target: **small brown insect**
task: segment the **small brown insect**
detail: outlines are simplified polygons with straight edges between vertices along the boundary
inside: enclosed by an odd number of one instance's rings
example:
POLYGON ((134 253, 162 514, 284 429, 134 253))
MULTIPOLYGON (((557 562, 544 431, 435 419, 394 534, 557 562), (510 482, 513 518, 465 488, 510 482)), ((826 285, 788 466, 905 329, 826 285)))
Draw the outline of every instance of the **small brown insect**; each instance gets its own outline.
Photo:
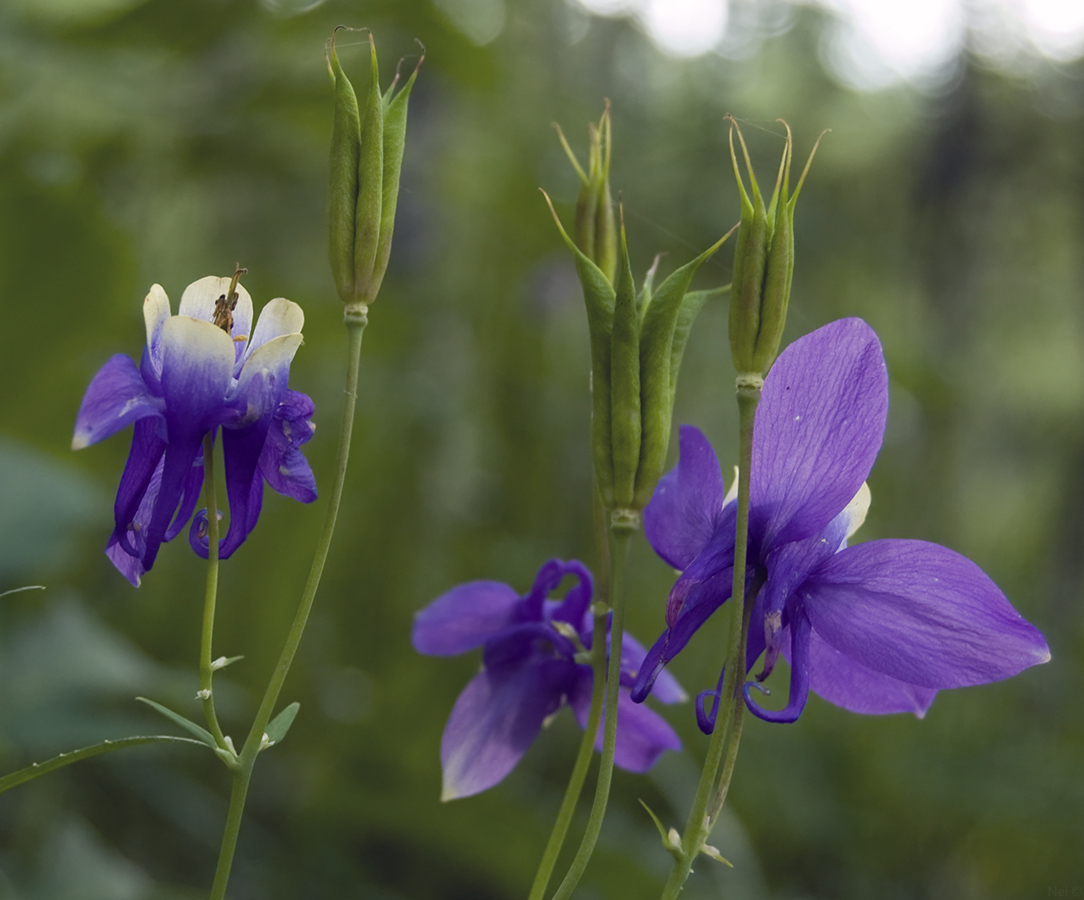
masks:
POLYGON ((228 334, 232 334, 233 322, 233 312, 236 307, 239 296, 236 289, 241 276, 247 273, 247 269, 237 266, 231 281, 228 293, 222 295, 216 300, 212 323, 221 328, 228 334))

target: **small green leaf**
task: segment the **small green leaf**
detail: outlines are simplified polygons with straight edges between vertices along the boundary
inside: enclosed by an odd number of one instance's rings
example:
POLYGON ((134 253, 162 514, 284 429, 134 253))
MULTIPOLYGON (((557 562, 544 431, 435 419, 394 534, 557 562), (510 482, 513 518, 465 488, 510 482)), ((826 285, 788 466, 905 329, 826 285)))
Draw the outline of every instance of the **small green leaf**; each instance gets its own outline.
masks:
POLYGON ((205 729, 183 716, 152 700, 142 697, 135 698, 146 704, 181 727, 212 748, 217 750, 218 748, 213 736, 205 729))
POLYGON ((677 834, 675 829, 670 829, 669 833, 658 817, 642 799, 638 799, 640 803, 648 813, 655 825, 661 837, 664 848, 677 859, 681 859, 682 853, 680 838, 677 834))
POLYGON ((211 667, 212 671, 219 671, 229 666, 238 661, 244 659, 243 655, 228 657, 230 658, 222 657, 215 660, 211 663, 211 667))
POLYGON ((184 737, 161 735, 154 736, 138 736, 104 742, 58 755, 42 763, 36 763, 0 778, 0 793, 32 780, 60 768, 85 759, 133 746, 152 743, 183 743, 200 746, 202 742, 184 737))
POLYGON ((45 586, 41 585, 28 585, 0 592, 0 599, 14 594, 34 590, 45 590, 45 586))
POLYGON ((284 708, 267 726, 265 733, 268 746, 279 743, 287 734, 300 708, 299 702, 293 702, 284 708))
POLYGON ((722 863, 731 868, 733 868, 733 864, 723 857, 720 853, 718 849, 710 845, 705 844, 701 849, 702 853, 710 858, 722 863))

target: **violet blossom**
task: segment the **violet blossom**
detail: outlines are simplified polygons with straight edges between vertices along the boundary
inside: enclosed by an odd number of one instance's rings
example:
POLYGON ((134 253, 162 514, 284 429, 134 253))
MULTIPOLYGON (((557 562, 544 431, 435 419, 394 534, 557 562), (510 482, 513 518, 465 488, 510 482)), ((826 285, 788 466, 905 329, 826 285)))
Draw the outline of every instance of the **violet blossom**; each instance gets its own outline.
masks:
MULTIPOLYGON (((266 304, 252 331, 252 300, 235 278, 208 276, 188 286, 181 297, 178 315, 171 315, 168 297, 155 283, 142 304, 148 342, 139 365, 126 355, 114 355, 95 376, 87 390, 78 414, 72 448, 87 447, 134 423, 132 447, 119 486, 114 508, 115 527, 105 551, 114 564, 135 586, 153 564, 161 544, 177 536, 195 512, 203 480, 203 439, 221 426, 225 480, 230 512, 229 528, 219 547, 220 558, 228 557, 255 527, 261 509, 264 480, 280 493, 308 503, 316 497, 314 477, 299 447, 311 438, 313 403, 307 395, 287 389, 290 363, 302 340, 303 311, 297 304, 279 297, 266 304)), ((207 557, 206 512, 199 513, 190 530, 190 542, 198 554, 207 557)))
MULTIPOLYGON (((442 737, 443 801, 475 794, 494 786, 512 770, 548 721, 567 703, 584 729, 589 713, 593 681, 592 667, 584 660, 592 642, 592 576, 580 562, 553 559, 542 566, 529 593, 521 598, 511 586, 493 581, 474 581, 459 586, 440 596, 415 616, 413 647, 420 653, 438 656, 455 655, 483 647, 483 668, 459 694, 442 737), (577 580, 560 601, 546 599, 568 574, 577 580)), ((620 767, 637 772, 648 770, 666 749, 680 749, 680 740, 670 726, 655 713, 630 701, 629 688, 645 654, 644 648, 626 633, 623 640, 615 761, 620 767)), ((685 699, 684 692, 670 674, 662 672, 655 686, 655 697, 667 704, 685 699)), ((601 747, 602 731, 600 727, 597 746, 601 747)))
MULTIPOLYGON (((887 372, 878 338, 864 321, 845 318, 795 341, 779 358, 766 378, 755 422, 751 475, 747 590, 761 584, 750 619, 746 672, 764 655, 763 670, 743 688, 747 705, 761 719, 791 723, 799 717, 810 691, 845 709, 868 714, 907 712, 923 716, 939 690, 1001 680, 1051 658, 1044 637, 1018 613, 990 578, 974 563, 948 548, 919 540, 876 540, 849 546, 847 541, 864 519, 870 498, 865 482, 882 442, 888 406, 887 372), (790 699, 782 711, 765 710, 749 694, 768 675, 781 652, 791 664, 790 699)), ((642 702, 666 665, 731 593, 736 513, 734 490, 726 496, 718 462, 709 442, 696 428, 681 428, 679 465, 661 480, 644 516, 645 534, 658 554, 681 573, 670 594, 666 614, 667 629, 648 653, 631 695, 642 702)), ((700 694, 697 713, 702 731, 712 731, 722 680, 717 689, 700 694)))

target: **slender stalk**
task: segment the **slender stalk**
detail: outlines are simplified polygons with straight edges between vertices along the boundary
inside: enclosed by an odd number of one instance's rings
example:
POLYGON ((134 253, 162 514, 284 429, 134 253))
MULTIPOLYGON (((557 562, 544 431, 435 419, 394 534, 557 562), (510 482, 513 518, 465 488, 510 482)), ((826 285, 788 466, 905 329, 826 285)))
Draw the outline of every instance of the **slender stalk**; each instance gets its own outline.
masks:
MULTIPOLYGON (((608 802, 612 777, 616 737, 625 605, 624 600, 624 577, 631 537, 639 520, 638 513, 633 520, 619 514, 612 518, 610 532, 610 604, 612 612, 609 646, 609 661, 606 676, 605 715, 603 744, 595 795, 583 838, 567 874, 553 896, 553 900, 567 900, 577 885, 592 855, 600 833, 608 802)), ((595 683, 597 687, 599 673, 596 667, 595 683)), ((600 646, 607 646, 604 640, 600 646)))
POLYGON ((225 738, 216 716, 213 693, 212 647, 219 569, 219 522, 217 512, 213 433, 207 433, 203 442, 205 507, 207 511, 208 547, 208 564, 201 638, 201 645, 199 669, 200 677, 200 696, 209 730, 220 748, 227 749, 225 738))
POLYGON ((570 779, 529 895, 529 900, 542 900, 567 833, 584 784, 595 746, 602 712, 605 687, 606 645, 605 627, 607 616, 605 612, 594 617, 592 640, 592 666, 594 674, 590 710, 570 779))
MULTIPOLYGON (((594 750, 605 694, 606 655, 604 649, 608 610, 600 610, 594 615, 592 641, 591 664, 593 671, 592 694, 588 717, 568 785, 532 885, 528 900, 542 900, 569 828, 579 799, 594 750)), ((597 488, 597 481, 593 479, 592 522, 598 558, 595 570, 597 574, 595 585, 597 596, 610 598, 610 551, 605 508, 597 488)))
POLYGON ((739 693, 745 670, 745 599, 749 501, 753 432, 756 410, 760 397, 762 379, 758 376, 738 375, 737 394, 739 410, 739 478, 735 549, 731 604, 731 623, 725 674, 716 721, 707 756, 682 839, 682 855, 677 859, 662 892, 662 900, 674 900, 680 892, 715 823, 728 789, 741 736, 742 714, 735 709, 744 703, 739 693), (723 779, 719 780, 720 766, 723 766, 723 779), (723 750, 727 750, 725 766, 723 750))
POLYGON ((341 425, 335 475, 322 531, 318 540, 311 569, 293 622, 234 771, 229 808, 213 887, 210 900, 224 900, 250 782, 256 758, 263 746, 263 738, 303 634, 318 589, 336 525, 347 468, 357 395, 357 386, 362 338, 367 321, 367 307, 360 303, 357 307, 347 306, 344 318, 348 337, 347 369, 344 407, 341 425))

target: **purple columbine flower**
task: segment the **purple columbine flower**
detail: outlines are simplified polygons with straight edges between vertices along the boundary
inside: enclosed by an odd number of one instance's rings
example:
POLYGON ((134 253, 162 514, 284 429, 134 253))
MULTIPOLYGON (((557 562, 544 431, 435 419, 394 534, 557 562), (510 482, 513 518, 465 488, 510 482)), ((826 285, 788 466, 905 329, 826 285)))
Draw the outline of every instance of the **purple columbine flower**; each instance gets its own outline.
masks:
MULTIPOLYGON (((764 654, 764 669, 743 689, 749 709, 763 720, 793 723, 804 708, 810 689, 833 704, 863 714, 910 712, 923 716, 938 690, 997 681, 1051 658, 1041 633, 1019 615, 996 585, 971 561, 944 546, 913 540, 878 540, 847 547, 847 540, 863 520, 870 501, 865 481, 882 442, 888 406, 887 372, 878 338, 864 321, 845 318, 795 341, 779 358, 766 378, 755 424, 750 496, 748 586, 760 583, 750 623, 746 671, 764 654), (751 700, 750 689, 767 677, 781 652, 791 663, 790 700, 782 711, 767 711, 751 700)), ((718 460, 706 438, 694 427, 681 428, 679 465, 661 480, 644 516, 646 536, 659 555, 682 573, 671 591, 666 614, 667 629, 649 652, 632 691, 633 700, 644 700, 664 667, 731 593, 736 511, 733 492, 725 496, 718 460)), ((705 708, 721 692, 721 686, 698 697, 697 712, 701 730, 712 731, 716 710, 705 708)))
MULTIPOLYGON (((521 597, 507 584, 478 580, 451 589, 416 615, 412 643, 419 653, 438 656, 455 655, 483 646, 483 667, 458 697, 444 732, 441 749, 444 801, 472 795, 494 786, 512 770, 549 719, 567 703, 573 710, 582 729, 587 724, 594 674, 582 656, 591 647, 592 618, 588 608, 592 597, 592 576, 580 562, 551 560, 542 566, 528 595, 521 597), (567 574, 577 579, 561 602, 546 599, 567 574)), ((666 749, 680 749, 680 740, 668 724, 655 713, 630 701, 629 687, 646 651, 631 636, 624 635, 615 763, 636 773, 649 769, 666 749)), ((662 673, 655 685, 655 696, 667 704, 685 699, 685 694, 669 673, 662 673)), ((601 748, 602 727, 597 740, 601 748)))
MULTIPOLYGON (((123 575, 138 587, 141 575, 152 567, 161 543, 178 535, 195 511, 203 478, 202 439, 221 425, 226 486, 230 512, 229 530, 220 544, 220 557, 227 558, 254 528, 261 508, 264 479, 279 493, 310 503, 316 497, 314 476, 299 448, 312 437, 313 402, 306 395, 288 389, 289 366, 302 338, 303 312, 297 304, 279 297, 267 303, 252 331, 252 301, 247 291, 233 279, 208 276, 188 286, 182 296, 178 315, 172 316, 168 297, 159 285, 153 285, 143 304, 148 343, 139 366, 128 356, 114 355, 92 379, 78 414, 72 445, 74 450, 93 444, 134 423, 133 441, 114 505, 115 527, 105 552, 123 575)), ((207 557, 206 513, 199 514, 190 531, 190 541, 197 554, 207 557)))

